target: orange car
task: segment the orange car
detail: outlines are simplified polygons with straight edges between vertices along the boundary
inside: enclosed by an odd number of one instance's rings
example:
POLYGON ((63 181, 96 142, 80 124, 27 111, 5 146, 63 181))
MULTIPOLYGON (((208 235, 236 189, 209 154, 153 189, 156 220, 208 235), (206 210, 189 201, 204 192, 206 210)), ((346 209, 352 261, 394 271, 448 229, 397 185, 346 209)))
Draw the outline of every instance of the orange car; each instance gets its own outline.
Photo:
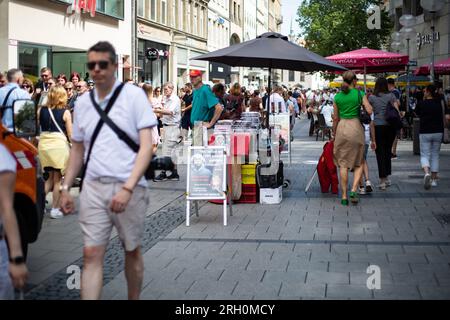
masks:
POLYGON ((0 143, 4 144, 14 157, 17 163, 17 171, 14 200, 14 206, 20 231, 24 257, 27 255, 28 244, 35 242, 41 229, 45 208, 45 192, 44 181, 38 157, 38 151, 36 147, 26 139, 17 136, 11 132, 2 124, 0 124, 0 143))

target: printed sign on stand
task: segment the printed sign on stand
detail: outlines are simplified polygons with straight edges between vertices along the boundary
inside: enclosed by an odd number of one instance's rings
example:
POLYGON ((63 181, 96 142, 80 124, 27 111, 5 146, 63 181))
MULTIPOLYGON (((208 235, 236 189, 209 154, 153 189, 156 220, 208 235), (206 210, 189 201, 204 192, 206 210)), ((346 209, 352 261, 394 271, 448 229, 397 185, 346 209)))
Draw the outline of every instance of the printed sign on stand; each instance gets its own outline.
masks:
POLYGON ((270 125, 273 126, 280 126, 280 133, 281 139, 280 143, 281 147, 281 153, 284 154, 289 154, 290 152, 290 116, 287 112, 286 114, 274 114, 270 116, 270 125))
POLYGON ((188 152, 187 195, 187 206, 186 225, 189 226, 190 222, 190 202, 201 200, 224 200, 223 218, 225 227, 227 224, 227 205, 226 182, 226 154, 225 147, 190 147, 188 152))

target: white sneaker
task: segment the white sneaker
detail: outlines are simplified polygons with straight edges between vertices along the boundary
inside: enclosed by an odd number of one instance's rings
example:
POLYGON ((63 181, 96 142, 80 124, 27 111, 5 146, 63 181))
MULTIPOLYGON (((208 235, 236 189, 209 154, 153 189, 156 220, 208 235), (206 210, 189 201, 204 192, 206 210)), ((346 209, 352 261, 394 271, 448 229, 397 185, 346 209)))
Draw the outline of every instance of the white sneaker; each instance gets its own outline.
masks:
POLYGON ((390 187, 392 184, 390 179, 386 179, 385 183, 386 185, 386 187, 390 187))
POLYGON ((385 191, 387 187, 386 183, 384 181, 382 184, 381 182, 378 186, 379 189, 383 191, 385 191))
POLYGON ((431 175, 429 174, 425 174, 424 179, 424 186, 425 190, 429 190, 431 187, 431 175))
POLYGON ((64 214, 60 211, 61 210, 57 208, 53 208, 50 212, 50 217, 53 219, 60 219, 64 217, 64 214))
POLYGON ((431 182, 431 187, 437 187, 438 186, 437 181, 437 179, 432 179, 431 182))
POLYGON ((359 190, 359 194, 362 195, 366 195, 366 191, 365 187, 360 187, 359 190))
POLYGON ((373 188, 371 183, 368 179, 366 182, 366 187, 365 189, 367 193, 369 193, 373 192, 373 188))

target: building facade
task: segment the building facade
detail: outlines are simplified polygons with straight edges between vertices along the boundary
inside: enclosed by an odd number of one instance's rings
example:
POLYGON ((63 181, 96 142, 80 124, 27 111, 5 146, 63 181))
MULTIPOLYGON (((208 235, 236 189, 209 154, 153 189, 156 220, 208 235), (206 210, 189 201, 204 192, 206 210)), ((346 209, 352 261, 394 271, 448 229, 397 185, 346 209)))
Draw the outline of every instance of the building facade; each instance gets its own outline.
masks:
POLYGON ((95 8, 89 8, 90 13, 76 10, 72 7, 73 1, 69 0, 58 1, 42 0, 2 0, 0 4, 0 70, 3 71, 17 67, 23 70, 27 78, 37 82, 42 67, 48 67, 52 68, 54 76, 63 73, 69 76, 71 72, 79 72, 84 79, 87 73, 86 62, 86 51, 96 42, 107 39, 112 42, 117 51, 119 67, 118 78, 123 79, 130 71, 130 67, 127 62, 131 55, 132 16, 130 7, 126 6, 126 1, 122 0, 113 1, 97 0, 95 8))
MULTIPOLYGON (((283 20, 281 12, 282 5, 281 0, 268 0, 268 26, 269 32, 273 32, 280 33, 281 31, 281 25, 283 24, 283 20)), ((282 76, 283 76, 281 70, 274 70, 273 73, 272 78, 275 83, 280 83, 283 81, 282 76)))
MULTIPOLYGON (((399 22, 400 17, 404 14, 411 14, 416 17, 417 23, 414 27, 417 34, 415 39, 410 40, 410 49, 408 53, 406 46, 399 52, 410 55, 410 60, 417 61, 417 67, 431 63, 432 51, 432 37, 434 37, 435 52, 434 57, 435 62, 450 57, 450 4, 447 0, 442 10, 436 13, 434 21, 435 31, 433 35, 432 29, 433 21, 432 14, 423 9, 420 4, 420 0, 402 1, 392 0, 388 3, 390 17, 395 22, 395 31, 399 31, 402 27, 399 22)), ((449 75, 438 78, 443 82, 444 88, 450 87, 449 75)))
MULTIPOLYGON (((244 4, 244 0, 230 0, 229 11, 230 9, 230 46, 236 44, 243 42, 243 36, 244 14, 243 8, 244 4)), ((243 79, 243 68, 237 67, 231 67, 230 83, 234 83, 237 82, 242 83, 243 79)))
POLYGON ((269 20, 269 14, 268 1, 270 0, 257 0, 257 17, 256 15, 257 21, 257 30, 256 32, 258 36, 266 32, 268 32, 269 28, 268 24, 269 20))
MULTIPOLYGON (((208 51, 212 52, 229 46, 230 44, 230 4, 229 0, 210 0, 208 4, 208 51)), ((209 80, 215 83, 216 82, 231 83, 231 67, 226 65, 213 62, 209 64, 209 80)))
POLYGON ((154 86, 160 86, 167 81, 174 82, 179 88, 189 81, 189 71, 193 69, 205 71, 205 79, 208 79, 208 63, 203 61, 196 61, 191 59, 208 51, 207 43, 208 33, 208 9, 206 0, 138 0, 137 13, 138 18, 136 30, 138 41, 138 81, 148 81, 154 86))

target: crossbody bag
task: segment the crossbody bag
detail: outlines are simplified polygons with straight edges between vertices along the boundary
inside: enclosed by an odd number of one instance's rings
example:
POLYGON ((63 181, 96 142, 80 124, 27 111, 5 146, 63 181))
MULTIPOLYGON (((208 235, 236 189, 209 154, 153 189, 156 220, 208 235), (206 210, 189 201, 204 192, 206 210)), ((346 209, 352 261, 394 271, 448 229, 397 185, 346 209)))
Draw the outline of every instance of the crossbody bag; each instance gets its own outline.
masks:
POLYGON ((66 139, 69 147, 71 147, 71 143, 68 137, 61 128, 57 122, 51 109, 49 108, 47 108, 48 110, 52 121, 58 130, 66 139))
MULTIPOLYGON (((91 138, 91 139, 86 159, 83 166, 80 177, 81 178, 80 187, 80 191, 82 190, 83 182, 86 174, 92 151, 93 147, 98 136, 105 122, 102 117, 98 122, 91 138)), ((107 115, 110 112, 122 90, 125 84, 121 83, 115 90, 104 111, 101 111, 107 115)), ((93 89, 90 93, 91 99, 93 102, 97 111, 96 105, 101 109, 95 101, 94 96, 93 89)))

